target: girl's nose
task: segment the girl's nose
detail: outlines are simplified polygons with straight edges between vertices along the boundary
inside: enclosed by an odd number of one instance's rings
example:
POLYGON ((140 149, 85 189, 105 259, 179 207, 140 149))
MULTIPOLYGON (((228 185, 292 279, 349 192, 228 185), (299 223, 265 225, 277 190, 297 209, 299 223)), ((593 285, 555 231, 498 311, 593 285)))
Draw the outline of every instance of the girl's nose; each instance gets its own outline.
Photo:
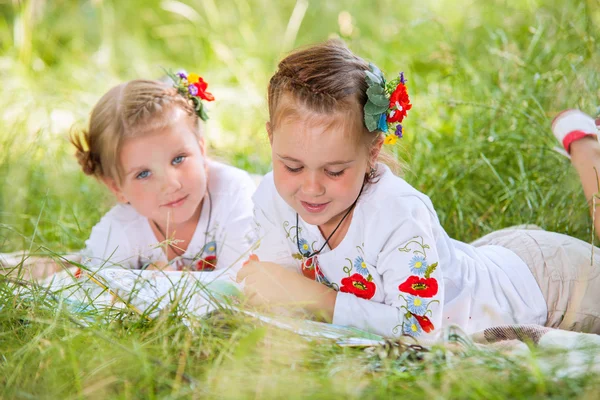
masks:
POLYGON ((172 193, 182 188, 182 185, 180 180, 179 173, 174 169, 170 169, 165 172, 163 183, 163 190, 168 193, 172 193))
POLYGON ((317 172, 310 172, 306 174, 303 184, 302 189, 305 195, 316 197, 325 194, 325 188, 322 184, 319 177, 317 172))

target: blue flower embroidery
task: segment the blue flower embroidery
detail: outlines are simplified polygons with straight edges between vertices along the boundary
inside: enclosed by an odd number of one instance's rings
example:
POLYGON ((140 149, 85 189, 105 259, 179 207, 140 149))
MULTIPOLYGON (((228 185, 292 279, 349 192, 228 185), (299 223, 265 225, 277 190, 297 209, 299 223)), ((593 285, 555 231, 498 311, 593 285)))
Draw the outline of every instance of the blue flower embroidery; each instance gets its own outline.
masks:
POLYGON ((369 271, 368 271, 366 262, 364 261, 363 257, 359 256, 355 258, 354 265, 354 269, 360 274, 364 276, 368 276, 369 275, 369 271))
POLYGON ((307 257, 310 253, 310 247, 308 243, 305 239, 300 239, 299 242, 299 249, 302 254, 303 255, 307 257))
POLYGON ((428 302, 427 302, 423 299, 417 296, 409 295, 407 297, 407 307, 410 312, 414 314, 420 315, 424 315, 427 310, 427 308, 428 302))
POLYGON ((415 255, 409 262, 409 267, 412 273, 419 276, 424 276, 426 272, 428 265, 427 261, 426 261, 425 257, 424 257, 420 255, 415 255))
POLYGON ((214 241, 212 241, 205 244, 204 251, 206 254, 207 255, 215 255, 216 253, 216 242, 214 241))
POLYGON ((420 335, 422 331, 420 325, 417 320, 414 316, 409 317, 411 318, 405 318, 402 328, 403 334, 408 335, 415 337, 420 335))

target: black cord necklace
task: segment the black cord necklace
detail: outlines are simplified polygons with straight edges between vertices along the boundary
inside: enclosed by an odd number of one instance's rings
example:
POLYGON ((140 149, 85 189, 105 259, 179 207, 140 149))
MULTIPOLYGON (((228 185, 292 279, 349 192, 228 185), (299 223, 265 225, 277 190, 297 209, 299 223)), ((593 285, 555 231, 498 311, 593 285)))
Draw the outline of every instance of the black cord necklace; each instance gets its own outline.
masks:
POLYGON ((307 255, 300 249, 299 232, 299 217, 297 212, 296 214, 296 237, 297 247, 300 254, 306 259, 310 258, 320 253, 328 244, 330 240, 336 232, 340 227, 343 222, 353 209, 355 206, 364 188, 364 182, 360 191, 355 200, 346 212, 340 221, 330 235, 326 239, 325 243, 316 251, 311 252, 307 255))
MULTIPOLYGON (((209 209, 208 220, 206 226, 205 233, 204 242, 201 253, 198 256, 194 257, 194 260, 202 258, 202 256, 206 249, 209 228, 210 226, 212 214, 212 200, 210 192, 207 190, 208 199, 209 205, 209 209)), ((177 247, 170 243, 168 243, 168 247, 172 250, 174 254, 178 257, 182 256, 186 251, 180 251, 177 247)), ((168 239, 156 222, 152 221, 159 232, 163 237, 165 241, 168 239)), ((216 251, 216 242, 215 244, 215 253, 216 251)))

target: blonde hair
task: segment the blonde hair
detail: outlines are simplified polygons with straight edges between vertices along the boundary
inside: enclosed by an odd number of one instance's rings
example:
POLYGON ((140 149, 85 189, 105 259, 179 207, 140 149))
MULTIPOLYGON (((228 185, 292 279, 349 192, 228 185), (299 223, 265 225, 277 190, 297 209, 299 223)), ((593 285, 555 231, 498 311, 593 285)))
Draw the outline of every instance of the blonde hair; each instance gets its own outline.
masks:
MULTIPOLYGON (((383 136, 380 130, 369 132, 364 123, 364 106, 367 101, 367 84, 364 71, 369 70, 369 63, 352 53, 341 40, 332 39, 324 43, 301 49, 289 55, 279 63, 278 70, 269 81, 268 100, 270 123, 273 130, 285 118, 296 114, 287 99, 289 95, 308 109, 320 114, 343 113, 347 116, 351 130, 360 134, 370 148, 383 136)), ((385 163, 397 174, 400 169, 400 164, 395 157, 382 149, 377 160, 385 163)), ((366 181, 373 181, 368 176, 366 181)))
POLYGON ((123 141, 127 138, 135 137, 151 132, 169 125, 169 114, 176 106, 187 114, 198 137, 201 135, 199 119, 189 101, 179 94, 176 89, 162 82, 150 80, 133 80, 114 87, 104 94, 92 110, 88 128, 81 132, 75 132, 70 135, 70 141, 76 148, 76 157, 84 173, 99 178, 107 177, 120 181, 120 165, 118 157, 123 141))

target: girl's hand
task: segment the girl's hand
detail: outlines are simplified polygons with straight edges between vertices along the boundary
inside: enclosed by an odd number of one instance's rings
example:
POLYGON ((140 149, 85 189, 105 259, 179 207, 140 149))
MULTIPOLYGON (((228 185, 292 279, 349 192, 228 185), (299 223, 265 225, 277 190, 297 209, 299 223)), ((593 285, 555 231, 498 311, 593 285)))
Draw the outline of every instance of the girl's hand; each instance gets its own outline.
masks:
POLYGON ((306 312, 331 322, 335 305, 336 295, 335 291, 319 283, 309 279, 291 270, 274 263, 254 261, 251 258, 237 274, 237 282, 244 282, 244 290, 248 303, 253 306, 269 309, 283 309, 294 312, 306 312))

